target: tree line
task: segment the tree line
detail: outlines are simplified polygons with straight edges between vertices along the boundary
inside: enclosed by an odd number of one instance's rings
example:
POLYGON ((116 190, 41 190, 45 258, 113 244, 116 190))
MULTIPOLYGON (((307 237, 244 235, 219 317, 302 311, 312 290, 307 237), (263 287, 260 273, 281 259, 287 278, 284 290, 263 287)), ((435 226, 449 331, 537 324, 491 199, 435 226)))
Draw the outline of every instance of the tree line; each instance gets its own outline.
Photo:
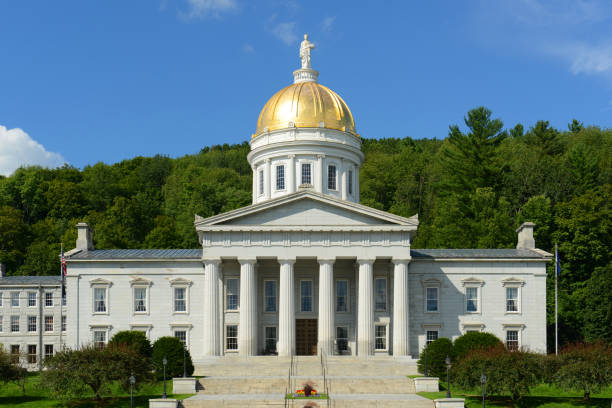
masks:
MULTIPOLYGON (((393 138, 363 139, 362 148, 367 158, 360 171, 360 195, 362 204, 403 216, 419 214, 420 224, 413 248, 510 248, 516 245, 516 227, 526 220, 536 222, 535 237, 537 246, 551 253, 557 243, 563 268, 560 278, 560 343, 600 339, 612 343, 612 269, 611 256, 612 130, 589 126, 573 119, 566 130, 553 128, 548 121, 539 121, 526 129, 521 123, 509 128, 487 108, 479 107, 468 112, 462 125, 450 125, 447 137, 439 139, 393 138)), ((61 241, 70 249, 76 238, 75 223, 85 221, 94 227, 95 248, 197 248, 199 243, 193 225, 194 213, 205 217, 251 204, 252 172, 246 159, 250 144, 245 142, 237 145, 217 145, 203 148, 199 153, 174 159, 166 156, 137 157, 114 164, 97 163, 79 170, 69 165, 52 170, 34 166, 17 169, 10 177, 0 177, 0 260, 12 275, 51 275, 59 273, 58 255, 61 241)), ((549 328, 554 321, 553 297, 554 271, 550 264, 547 295, 549 328)))

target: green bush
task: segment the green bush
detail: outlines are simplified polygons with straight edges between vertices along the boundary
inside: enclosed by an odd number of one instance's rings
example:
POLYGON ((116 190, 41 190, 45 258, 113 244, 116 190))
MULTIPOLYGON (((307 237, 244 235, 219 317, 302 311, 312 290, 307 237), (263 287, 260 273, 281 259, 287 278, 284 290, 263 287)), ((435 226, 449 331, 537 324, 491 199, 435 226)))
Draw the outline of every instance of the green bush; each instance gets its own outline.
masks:
POLYGON ((588 401, 591 393, 595 393, 612 384, 612 347, 604 343, 597 342, 592 344, 584 344, 580 343, 568 346, 563 350, 557 358, 559 362, 557 371, 553 376, 553 382, 560 387, 566 389, 581 390, 584 394, 584 399, 588 401))
POLYGON ((453 341, 453 352, 456 359, 459 359, 466 355, 472 351, 491 348, 491 347, 495 347, 503 344, 501 340, 491 333, 481 332, 467 332, 453 341))
POLYGON ((529 393, 529 388, 540 383, 544 375, 544 361, 547 356, 520 350, 510 351, 501 344, 492 348, 475 350, 457 361, 451 369, 452 383, 464 389, 473 389, 481 386, 480 378, 483 373, 487 376, 486 390, 489 395, 509 394, 514 402, 529 393))
POLYGON ((446 338, 439 338, 424 348, 417 363, 419 372, 421 373, 425 373, 425 361, 427 356, 428 375, 434 377, 445 378, 446 372, 446 367, 445 360, 447 356, 453 356, 453 345, 450 339, 446 338))
POLYGON ((111 346, 115 345, 117 346, 124 345, 128 347, 132 348, 142 356, 148 358, 152 357, 152 348, 151 344, 149 340, 143 332, 139 331, 120 331, 115 334, 110 340, 108 345, 111 346))
MULTIPOLYGON (((184 368, 183 361, 183 352, 184 348, 181 341, 174 337, 162 337, 157 339, 153 345, 153 350, 152 357, 154 370, 157 378, 159 379, 163 378, 163 366, 162 361, 165 356, 167 359, 166 374, 166 378, 182 377, 184 368)), ((187 376, 192 376, 194 369, 191 357, 189 351, 186 351, 186 372, 187 376)))

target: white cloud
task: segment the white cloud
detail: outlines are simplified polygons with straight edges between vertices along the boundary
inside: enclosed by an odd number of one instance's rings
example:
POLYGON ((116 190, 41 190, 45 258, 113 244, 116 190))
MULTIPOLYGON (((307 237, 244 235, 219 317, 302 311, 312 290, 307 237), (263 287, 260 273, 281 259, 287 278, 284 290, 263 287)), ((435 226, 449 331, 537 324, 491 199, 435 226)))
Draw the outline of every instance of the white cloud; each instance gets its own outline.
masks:
POLYGON ((570 69, 572 73, 577 74, 586 73, 584 74, 612 73, 612 45, 604 46, 598 46, 582 43, 565 46, 565 49, 561 49, 562 53, 571 63, 570 69))
POLYGON ((327 32, 331 31, 336 18, 335 16, 327 16, 329 17, 325 17, 322 22, 322 29, 327 32))
POLYGON ((287 45, 293 45, 297 41, 298 37, 295 32, 296 24, 295 22, 287 22, 283 23, 278 23, 273 27, 271 31, 276 37, 287 45))
POLYGON ((236 0, 187 0, 188 10, 189 11, 180 13, 182 17, 191 19, 196 18, 219 17, 221 13, 231 11, 238 7, 236 0))
POLYGON ((18 168, 22 166, 33 165, 39 165, 45 167, 55 168, 64 164, 65 160, 60 154, 52 152, 48 152, 42 145, 34 140, 25 132, 21 128, 8 129, 0 124, 0 174, 8 176, 18 168))
POLYGON ((245 53, 250 54, 255 52, 255 51, 254 47, 250 44, 249 43, 245 43, 242 47, 242 51, 245 53))

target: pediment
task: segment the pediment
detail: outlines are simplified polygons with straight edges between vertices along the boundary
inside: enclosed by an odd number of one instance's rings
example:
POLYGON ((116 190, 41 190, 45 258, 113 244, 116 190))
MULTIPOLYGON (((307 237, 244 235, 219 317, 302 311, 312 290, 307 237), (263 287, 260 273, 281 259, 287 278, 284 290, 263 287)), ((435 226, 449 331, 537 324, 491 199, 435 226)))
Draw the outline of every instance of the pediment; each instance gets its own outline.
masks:
POLYGON ((197 217, 195 223, 196 227, 217 226, 299 226, 337 226, 341 227, 360 226, 404 226, 416 228, 418 221, 417 217, 406 218, 378 210, 359 204, 333 198, 315 192, 299 192, 283 197, 232 211, 205 219, 197 217))
POLYGON ((90 286, 97 285, 104 285, 108 286, 112 285, 112 282, 109 280, 102 278, 96 278, 89 281, 90 285, 90 286))

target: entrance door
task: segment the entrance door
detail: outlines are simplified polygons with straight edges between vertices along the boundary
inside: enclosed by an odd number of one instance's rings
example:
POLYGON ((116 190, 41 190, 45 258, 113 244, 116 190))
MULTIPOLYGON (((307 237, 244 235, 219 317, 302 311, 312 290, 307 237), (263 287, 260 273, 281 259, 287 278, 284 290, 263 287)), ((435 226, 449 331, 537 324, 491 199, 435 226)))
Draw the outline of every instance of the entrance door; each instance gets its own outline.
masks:
POLYGON ((317 355, 317 329, 318 331, 317 319, 296 319, 296 355, 317 355))

